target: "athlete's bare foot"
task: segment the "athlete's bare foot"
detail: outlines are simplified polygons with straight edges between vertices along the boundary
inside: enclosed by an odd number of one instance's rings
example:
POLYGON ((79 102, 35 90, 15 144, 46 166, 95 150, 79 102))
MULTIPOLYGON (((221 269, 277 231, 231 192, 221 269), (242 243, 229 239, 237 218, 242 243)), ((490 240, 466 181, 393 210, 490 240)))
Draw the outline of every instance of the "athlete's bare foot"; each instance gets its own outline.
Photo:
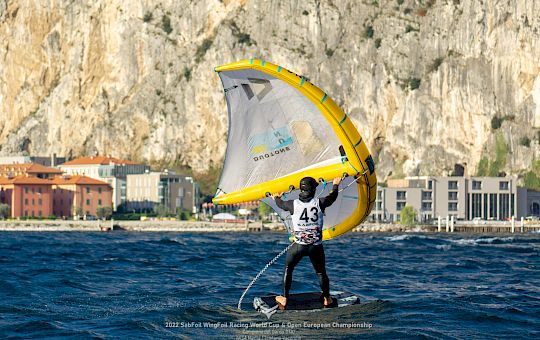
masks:
POLYGON ((287 302, 287 298, 283 296, 276 296, 275 299, 278 304, 279 308, 281 309, 285 309, 287 302))
POLYGON ((323 303, 324 307, 329 307, 331 304, 332 306, 333 300, 331 296, 327 296, 329 297, 324 297, 324 301, 323 303))

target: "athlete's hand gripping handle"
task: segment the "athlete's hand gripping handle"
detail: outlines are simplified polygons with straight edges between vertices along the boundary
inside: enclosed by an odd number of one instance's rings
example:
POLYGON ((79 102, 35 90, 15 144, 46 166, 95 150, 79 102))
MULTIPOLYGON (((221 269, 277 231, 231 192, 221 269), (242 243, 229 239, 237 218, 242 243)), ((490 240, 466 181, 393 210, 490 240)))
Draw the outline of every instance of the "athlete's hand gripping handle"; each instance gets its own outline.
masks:
POLYGON ((337 177, 333 179, 333 185, 338 185, 339 187, 340 182, 341 184, 342 178, 343 177, 337 177))
POLYGON ((271 195, 274 200, 277 198, 281 198, 282 197, 284 193, 282 192, 280 193, 275 193, 271 195))

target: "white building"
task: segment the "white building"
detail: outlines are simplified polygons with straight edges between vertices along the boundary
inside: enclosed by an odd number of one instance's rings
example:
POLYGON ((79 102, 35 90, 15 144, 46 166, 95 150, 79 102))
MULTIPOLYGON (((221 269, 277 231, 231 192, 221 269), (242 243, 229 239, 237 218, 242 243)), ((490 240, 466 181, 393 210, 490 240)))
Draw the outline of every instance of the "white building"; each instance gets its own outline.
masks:
POLYGON ((470 220, 477 218, 485 220, 506 220, 513 216, 518 218, 536 214, 540 209, 540 194, 517 186, 517 177, 460 177, 410 177, 403 179, 388 180, 388 187, 379 187, 375 204, 371 214, 372 220, 383 221, 399 221, 401 210, 408 205, 416 211, 418 220, 423 221, 431 220, 441 216, 452 216, 457 219, 470 220))
POLYGON ((179 208, 194 213, 198 213, 198 208, 200 196, 198 184, 190 177, 175 174, 174 172, 166 170, 162 172, 147 172, 143 174, 131 174, 127 176, 126 205, 126 209, 137 211, 153 209, 155 205, 160 204, 166 207, 169 213, 176 213, 179 208))

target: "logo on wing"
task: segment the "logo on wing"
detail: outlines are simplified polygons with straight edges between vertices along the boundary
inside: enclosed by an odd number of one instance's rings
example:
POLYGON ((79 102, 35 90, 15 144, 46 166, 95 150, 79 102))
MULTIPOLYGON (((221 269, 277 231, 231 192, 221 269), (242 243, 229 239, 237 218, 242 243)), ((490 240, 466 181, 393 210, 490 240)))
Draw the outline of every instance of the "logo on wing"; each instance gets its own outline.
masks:
POLYGON ((290 145, 294 142, 287 126, 286 126, 275 129, 273 129, 251 136, 248 140, 250 155, 255 162, 273 157, 291 150, 290 145))

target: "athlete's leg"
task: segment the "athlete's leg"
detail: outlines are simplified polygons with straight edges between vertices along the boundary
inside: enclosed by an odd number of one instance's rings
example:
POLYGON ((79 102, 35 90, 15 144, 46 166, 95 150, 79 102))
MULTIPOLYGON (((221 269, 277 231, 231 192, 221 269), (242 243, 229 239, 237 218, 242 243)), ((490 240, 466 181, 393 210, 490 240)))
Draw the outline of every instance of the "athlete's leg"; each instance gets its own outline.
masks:
POLYGON ((329 299, 330 295, 329 290, 330 292, 329 285, 329 279, 326 272, 325 265, 325 258, 324 249, 322 244, 318 245, 311 245, 309 251, 309 256, 312 264, 318 277, 319 277, 319 281, 322 292, 325 299, 329 299))
POLYGON ((287 254, 286 263, 284 272, 283 283, 283 293, 286 298, 288 298, 290 289, 292 282, 292 275, 295 267, 299 262, 305 254, 304 250, 302 245, 296 243, 288 250, 287 254))
POLYGON ((287 253, 286 262, 283 277, 283 296, 277 296, 276 299, 277 302, 284 307, 286 304, 292 282, 292 275, 295 267, 304 255, 303 247, 299 244, 295 243, 289 249, 287 253))

